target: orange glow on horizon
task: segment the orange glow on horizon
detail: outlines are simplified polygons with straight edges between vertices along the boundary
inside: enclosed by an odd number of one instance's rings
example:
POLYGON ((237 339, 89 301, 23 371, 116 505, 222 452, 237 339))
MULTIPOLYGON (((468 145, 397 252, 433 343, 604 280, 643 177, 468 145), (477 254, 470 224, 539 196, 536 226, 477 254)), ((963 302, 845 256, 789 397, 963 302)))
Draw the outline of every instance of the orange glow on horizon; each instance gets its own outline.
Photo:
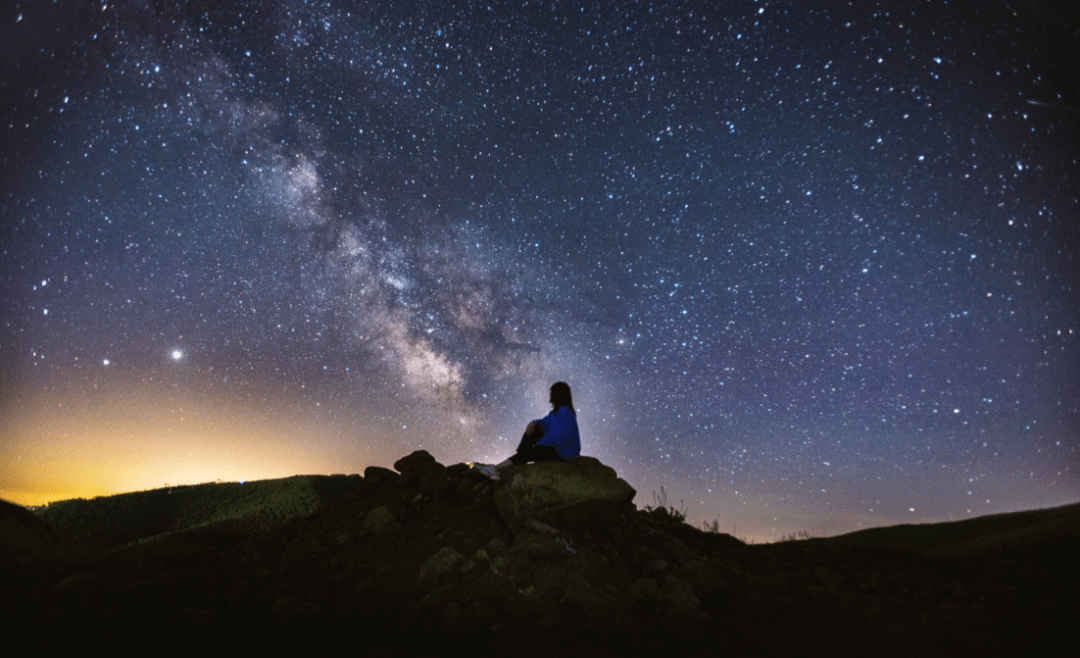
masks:
POLYGON ((0 429, 0 498, 22 505, 37 505, 74 498, 89 498, 164 487, 222 481, 275 479, 300 474, 356 473, 370 463, 380 463, 383 455, 355 447, 356 441, 343 449, 323 435, 332 428, 302 416, 300 420, 234 403, 195 394, 145 388, 139 391, 119 390, 90 399, 78 396, 42 398, 7 413, 0 429))

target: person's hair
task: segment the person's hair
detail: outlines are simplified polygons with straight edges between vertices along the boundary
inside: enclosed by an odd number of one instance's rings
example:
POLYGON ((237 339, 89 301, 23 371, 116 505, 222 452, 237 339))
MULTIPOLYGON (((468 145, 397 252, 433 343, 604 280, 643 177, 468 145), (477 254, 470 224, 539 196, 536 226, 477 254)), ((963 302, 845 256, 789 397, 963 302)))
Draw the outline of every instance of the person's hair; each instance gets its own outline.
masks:
POLYGON ((569 407, 572 413, 576 414, 576 410, 573 405, 570 386, 567 383, 560 381, 553 384, 550 390, 553 409, 557 411, 560 407, 569 407))

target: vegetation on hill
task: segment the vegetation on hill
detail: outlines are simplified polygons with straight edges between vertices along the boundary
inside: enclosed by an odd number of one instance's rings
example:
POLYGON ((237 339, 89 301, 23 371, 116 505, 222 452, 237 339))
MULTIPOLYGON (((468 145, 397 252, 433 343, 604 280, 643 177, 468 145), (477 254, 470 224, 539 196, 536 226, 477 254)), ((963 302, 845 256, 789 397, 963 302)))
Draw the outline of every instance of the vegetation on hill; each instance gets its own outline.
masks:
POLYGON ((71 543, 108 548, 113 548, 139 541, 191 531, 211 531, 246 535, 271 530, 295 518, 309 516, 359 492, 366 484, 360 476, 335 475, 331 476, 302 475, 279 479, 246 482, 208 483, 151 490, 90 499, 74 499, 56 502, 35 512, 40 519, 61 538, 71 543))

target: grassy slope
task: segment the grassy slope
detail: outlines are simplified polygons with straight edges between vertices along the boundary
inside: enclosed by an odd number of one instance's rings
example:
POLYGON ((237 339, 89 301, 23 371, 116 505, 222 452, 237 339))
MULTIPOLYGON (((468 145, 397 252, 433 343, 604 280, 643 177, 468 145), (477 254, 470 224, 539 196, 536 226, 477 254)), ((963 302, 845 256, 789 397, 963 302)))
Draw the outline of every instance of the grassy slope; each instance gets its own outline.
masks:
POLYGON ((992 515, 952 522, 929 524, 909 524, 864 530, 833 537, 807 540, 812 544, 820 544, 883 548, 915 552, 928 557, 960 557, 987 554, 1048 545, 1075 544, 1080 542, 1080 503, 1053 508, 992 515))
POLYGON ((269 530, 294 518, 308 516, 361 489, 365 484, 359 476, 314 476, 310 475, 243 483, 209 483, 129 493, 91 499, 75 499, 56 502, 35 513, 59 536, 69 542, 111 548, 154 537, 201 529, 244 534, 269 530))

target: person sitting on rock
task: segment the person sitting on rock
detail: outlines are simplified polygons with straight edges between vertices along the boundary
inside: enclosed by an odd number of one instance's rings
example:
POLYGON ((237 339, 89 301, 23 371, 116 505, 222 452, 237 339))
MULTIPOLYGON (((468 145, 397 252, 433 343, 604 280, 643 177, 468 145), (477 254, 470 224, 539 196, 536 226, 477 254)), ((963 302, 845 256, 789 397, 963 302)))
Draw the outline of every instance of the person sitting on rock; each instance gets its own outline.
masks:
POLYGON ((515 454, 497 465, 476 464, 476 468, 490 476, 511 466, 544 461, 571 462, 580 456, 580 437, 569 384, 560 381, 553 384, 550 389, 550 402, 553 410, 544 418, 532 421, 528 424, 515 454))

